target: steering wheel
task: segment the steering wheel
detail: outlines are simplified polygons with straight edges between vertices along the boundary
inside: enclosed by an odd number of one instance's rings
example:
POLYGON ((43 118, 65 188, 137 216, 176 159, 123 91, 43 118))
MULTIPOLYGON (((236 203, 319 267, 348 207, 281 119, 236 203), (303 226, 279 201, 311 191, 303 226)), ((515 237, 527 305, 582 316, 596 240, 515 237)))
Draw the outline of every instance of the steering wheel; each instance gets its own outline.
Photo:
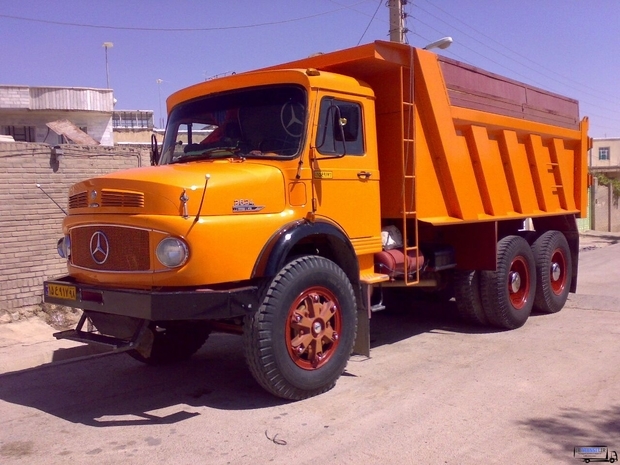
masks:
POLYGON ((302 119, 304 111, 304 106, 298 102, 292 102, 288 101, 281 107, 280 116, 281 124, 286 133, 292 137, 299 138, 303 132, 303 123, 302 119))

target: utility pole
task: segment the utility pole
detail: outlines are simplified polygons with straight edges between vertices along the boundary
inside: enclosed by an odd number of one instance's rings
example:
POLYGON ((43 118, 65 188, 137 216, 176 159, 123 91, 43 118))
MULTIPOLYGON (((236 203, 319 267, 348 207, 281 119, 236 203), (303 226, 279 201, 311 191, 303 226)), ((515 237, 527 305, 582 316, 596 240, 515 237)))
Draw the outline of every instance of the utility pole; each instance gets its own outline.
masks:
POLYGON ((113 47, 113 43, 111 42, 105 42, 104 41, 103 46, 105 50, 105 54, 106 74, 106 85, 109 90, 110 87, 109 82, 109 78, 108 57, 108 49, 113 47))
POLYGON ((390 21, 390 28, 389 32, 390 36, 390 41, 400 43, 404 43, 404 32, 403 20, 404 16, 402 6, 407 3, 407 0, 388 0, 389 13, 390 21))

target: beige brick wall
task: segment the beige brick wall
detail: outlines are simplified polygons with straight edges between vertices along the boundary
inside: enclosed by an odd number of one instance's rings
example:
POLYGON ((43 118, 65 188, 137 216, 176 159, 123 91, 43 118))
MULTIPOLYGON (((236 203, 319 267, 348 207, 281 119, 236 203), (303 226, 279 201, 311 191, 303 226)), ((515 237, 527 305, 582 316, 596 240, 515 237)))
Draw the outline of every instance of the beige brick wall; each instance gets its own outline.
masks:
POLYGON ((63 145, 64 153, 57 164, 52 161, 50 145, 23 143, 0 143, 0 323, 5 323, 29 317, 40 308, 42 301, 42 287, 45 279, 61 275, 66 272, 66 264, 56 253, 56 242, 62 236, 61 223, 64 215, 59 208, 35 186, 39 183, 44 190, 66 210, 68 189, 73 184, 81 180, 110 172, 149 164, 148 150, 99 146, 95 147, 63 145))

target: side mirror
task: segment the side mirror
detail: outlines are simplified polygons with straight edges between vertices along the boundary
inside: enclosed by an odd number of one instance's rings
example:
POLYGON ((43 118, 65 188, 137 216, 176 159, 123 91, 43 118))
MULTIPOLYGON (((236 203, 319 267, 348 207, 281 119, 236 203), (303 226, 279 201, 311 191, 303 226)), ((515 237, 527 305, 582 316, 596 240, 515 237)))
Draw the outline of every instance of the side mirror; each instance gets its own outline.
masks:
POLYGON ((150 161, 152 166, 154 166, 158 164, 160 156, 157 138, 155 134, 151 134, 151 146, 150 161))

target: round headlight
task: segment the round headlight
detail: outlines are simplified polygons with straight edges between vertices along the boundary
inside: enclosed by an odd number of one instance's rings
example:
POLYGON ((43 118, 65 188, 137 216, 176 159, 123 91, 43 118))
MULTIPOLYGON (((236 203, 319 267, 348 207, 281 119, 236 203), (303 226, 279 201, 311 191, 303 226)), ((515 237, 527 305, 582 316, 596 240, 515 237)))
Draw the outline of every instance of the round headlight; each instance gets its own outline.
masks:
POLYGON ((70 241, 70 237, 71 236, 67 235, 57 241, 57 249, 58 253, 61 258, 67 259, 70 257, 71 251, 70 241))
POLYGON ((156 255, 161 264, 167 267, 177 267, 185 263, 188 257, 188 248, 184 241, 177 238, 167 237, 158 244, 156 251, 156 255))

